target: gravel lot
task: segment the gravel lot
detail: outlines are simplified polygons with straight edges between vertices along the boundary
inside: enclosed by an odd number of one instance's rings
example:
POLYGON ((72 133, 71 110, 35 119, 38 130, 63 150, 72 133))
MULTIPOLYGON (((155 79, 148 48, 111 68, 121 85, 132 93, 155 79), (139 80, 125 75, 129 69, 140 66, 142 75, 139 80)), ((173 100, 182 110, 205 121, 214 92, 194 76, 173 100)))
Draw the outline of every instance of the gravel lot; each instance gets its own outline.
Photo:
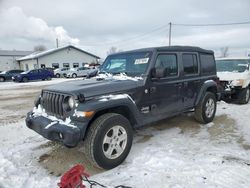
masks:
POLYGON ((51 81, 24 83, 0 83, 0 140, 1 144, 0 149, 0 187, 56 187, 56 184, 59 180, 59 176, 75 164, 80 163, 86 166, 87 170, 92 176, 91 178, 109 186, 120 185, 120 184, 127 185, 134 187, 249 187, 250 181, 250 104, 246 105, 229 104, 222 102, 218 102, 218 110, 214 122, 207 125, 201 125, 195 121, 191 113, 178 116, 160 122, 142 129, 135 131, 134 142, 131 152, 125 162, 121 165, 113 170, 105 171, 90 166, 83 153, 81 144, 75 148, 69 149, 59 144, 46 140, 34 132, 26 128, 24 121, 26 113, 32 109, 35 97, 39 95, 41 89, 49 85, 59 83, 68 79, 54 79, 51 81))

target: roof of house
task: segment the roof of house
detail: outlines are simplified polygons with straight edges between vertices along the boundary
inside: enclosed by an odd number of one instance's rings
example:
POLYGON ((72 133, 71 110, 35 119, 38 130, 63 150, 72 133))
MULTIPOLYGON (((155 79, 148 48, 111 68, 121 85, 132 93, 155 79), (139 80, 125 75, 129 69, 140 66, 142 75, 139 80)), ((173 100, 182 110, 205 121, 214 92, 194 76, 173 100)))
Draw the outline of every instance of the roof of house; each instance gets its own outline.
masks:
POLYGON ((31 59, 35 59, 40 57, 48 55, 56 52, 67 48, 73 48, 84 53, 89 55, 98 59, 99 59, 101 58, 97 56, 83 50, 72 45, 68 45, 66 46, 61 47, 57 48, 54 48, 46 51, 40 52, 35 52, 31 54, 21 58, 17 59, 19 61, 27 60, 31 59))
POLYGON ((32 51, 25 51, 11 50, 0 50, 0 56, 26 56, 32 53, 32 51))

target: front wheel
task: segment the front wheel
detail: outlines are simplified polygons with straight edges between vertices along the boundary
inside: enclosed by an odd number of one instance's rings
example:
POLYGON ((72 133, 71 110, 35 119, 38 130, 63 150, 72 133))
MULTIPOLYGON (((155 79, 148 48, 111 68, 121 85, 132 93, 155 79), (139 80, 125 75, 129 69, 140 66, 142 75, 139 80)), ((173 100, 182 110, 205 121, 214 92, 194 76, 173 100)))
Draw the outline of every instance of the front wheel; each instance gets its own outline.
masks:
POLYGON ((5 80, 5 78, 4 77, 0 77, 0 82, 4 82, 5 80))
POLYGON ((102 115, 95 120, 91 125, 88 131, 86 139, 84 141, 84 148, 86 156, 91 160, 96 167, 107 169, 111 169, 117 166, 123 162, 129 153, 132 144, 133 136, 132 129, 130 123, 127 118, 119 114, 113 113, 108 113, 103 115, 102 115))
POLYGON ((77 74, 73 73, 75 74, 72 74, 72 77, 75 78, 77 77, 77 74))
POLYGON ((248 87, 246 88, 241 90, 238 96, 239 102, 241 104, 247 104, 249 102, 250 98, 250 88, 248 87))
POLYGON ((197 106, 196 105, 195 112, 195 119, 199 122, 204 124, 212 122, 214 118, 216 111, 217 105, 217 101, 214 93, 210 92, 206 92, 204 96, 197 106))
POLYGON ((22 81, 24 82, 28 82, 28 78, 27 77, 23 77, 22 81))

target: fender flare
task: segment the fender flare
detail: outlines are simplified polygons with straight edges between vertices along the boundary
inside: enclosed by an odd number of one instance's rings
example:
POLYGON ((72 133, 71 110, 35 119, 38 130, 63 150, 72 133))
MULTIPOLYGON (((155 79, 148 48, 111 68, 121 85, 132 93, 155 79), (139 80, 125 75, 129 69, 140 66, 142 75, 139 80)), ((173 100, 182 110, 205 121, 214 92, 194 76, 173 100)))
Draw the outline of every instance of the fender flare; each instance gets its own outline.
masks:
POLYGON ((204 82, 201 88, 199 93, 198 94, 195 102, 195 106, 197 106, 200 101, 205 94, 206 91, 210 88, 214 88, 216 89, 216 93, 215 94, 217 99, 217 90, 218 92, 217 83, 213 80, 208 80, 204 82))
POLYGON ((80 102, 77 108, 77 111, 95 111, 95 113, 93 117, 90 120, 94 118, 97 113, 103 111, 103 110, 107 110, 113 108, 120 107, 124 107, 128 108, 128 109, 133 116, 134 119, 136 123, 137 124, 141 122, 141 115, 135 103, 131 97, 130 96, 126 94, 121 94, 124 96, 120 98, 104 97, 95 98, 88 101, 83 102, 81 106, 81 103, 80 102))

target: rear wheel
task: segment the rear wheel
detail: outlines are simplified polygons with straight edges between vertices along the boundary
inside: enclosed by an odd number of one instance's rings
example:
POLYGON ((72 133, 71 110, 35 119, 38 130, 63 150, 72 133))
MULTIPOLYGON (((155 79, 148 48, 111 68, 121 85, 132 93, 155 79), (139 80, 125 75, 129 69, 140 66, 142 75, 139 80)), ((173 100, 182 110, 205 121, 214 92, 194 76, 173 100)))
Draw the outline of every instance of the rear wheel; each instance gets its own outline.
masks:
POLYGON ((5 78, 4 77, 0 77, 0 82, 4 82, 5 80, 5 78))
POLYGON ((217 101, 214 93, 210 92, 206 92, 203 98, 199 103, 195 109, 195 118, 198 122, 203 123, 205 124, 213 121, 216 111, 217 105, 216 101, 217 101))
POLYGON ((113 113, 108 113, 103 115, 102 115, 95 120, 91 125, 89 129, 85 140, 84 141, 84 148, 86 156, 92 161, 95 166, 106 169, 110 169, 115 167, 122 163, 128 155, 131 148, 133 137, 132 129, 130 123, 127 118, 119 114, 113 113))
POLYGON ((248 87, 246 88, 241 90, 238 96, 239 102, 241 104, 247 104, 249 102, 250 96, 250 88, 248 87))
POLYGON ((72 77, 75 78, 77 77, 77 74, 73 73, 75 74, 72 74, 72 77))

